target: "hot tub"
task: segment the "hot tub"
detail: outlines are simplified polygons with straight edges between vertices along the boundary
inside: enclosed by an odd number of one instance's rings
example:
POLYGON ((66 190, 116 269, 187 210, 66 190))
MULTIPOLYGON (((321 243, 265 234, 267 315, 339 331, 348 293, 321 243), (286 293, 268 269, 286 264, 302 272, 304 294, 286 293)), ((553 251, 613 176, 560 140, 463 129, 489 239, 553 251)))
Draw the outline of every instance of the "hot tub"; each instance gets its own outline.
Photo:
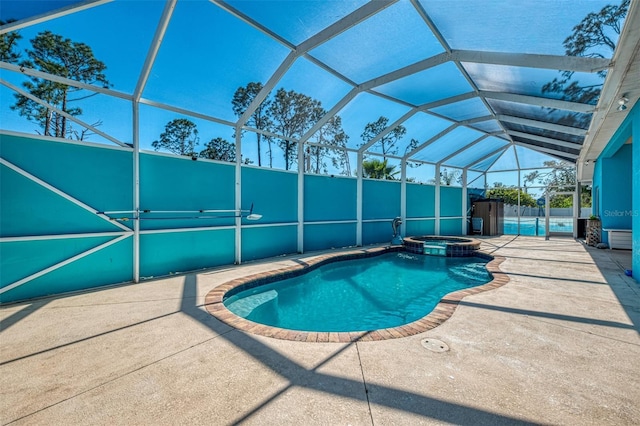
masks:
POLYGON ((409 252, 417 254, 434 255, 452 257, 464 257, 475 256, 477 251, 480 250, 480 241, 476 239, 451 236, 415 236, 403 238, 403 247, 409 252))

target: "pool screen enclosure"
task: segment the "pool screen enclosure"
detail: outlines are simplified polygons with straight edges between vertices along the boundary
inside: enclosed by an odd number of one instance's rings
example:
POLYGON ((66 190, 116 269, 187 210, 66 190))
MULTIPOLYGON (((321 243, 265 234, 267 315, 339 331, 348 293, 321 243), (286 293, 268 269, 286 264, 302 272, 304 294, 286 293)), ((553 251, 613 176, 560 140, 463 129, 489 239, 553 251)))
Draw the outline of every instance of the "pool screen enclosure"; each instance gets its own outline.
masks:
POLYGON ((141 2, 99 0, 91 1, 4 1, 0 11, 2 124, 0 134, 2 302, 237 263, 289 253, 390 242, 396 230, 390 226, 397 217, 397 235, 468 235, 472 201, 504 187, 514 191, 515 231, 520 233, 528 196, 540 198, 553 191, 574 193, 571 215, 574 222, 580 214, 580 186, 591 185, 596 157, 626 117, 633 117, 640 89, 632 83, 640 28, 640 8, 636 1, 487 1, 365 0, 279 2, 158 0, 141 2), (597 23, 601 38, 585 45, 585 22, 597 23), (572 179, 549 182, 566 171, 572 179))

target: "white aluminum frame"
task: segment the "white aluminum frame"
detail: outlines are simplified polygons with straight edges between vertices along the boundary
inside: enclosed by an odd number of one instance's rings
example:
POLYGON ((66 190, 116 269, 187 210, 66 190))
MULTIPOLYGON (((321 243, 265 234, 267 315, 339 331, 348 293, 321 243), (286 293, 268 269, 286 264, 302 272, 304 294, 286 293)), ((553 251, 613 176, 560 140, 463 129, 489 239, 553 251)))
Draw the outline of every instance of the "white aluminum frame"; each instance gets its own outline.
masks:
MULTIPOLYGON (((514 141, 510 136, 522 137, 558 146, 580 150, 582 145, 505 129, 501 121, 511 122, 584 137, 586 132, 582 129, 504 115, 495 115, 486 99, 495 99, 591 114, 596 109, 593 105, 508 93, 479 90, 462 65, 465 62, 588 72, 594 73, 611 67, 612 59, 477 51, 452 49, 428 15, 418 0, 410 1, 442 46, 445 51, 360 84, 355 83, 309 54, 311 50, 394 4, 398 0, 383 0, 369 2, 325 28, 296 46, 222 0, 209 0, 214 4, 272 38, 290 50, 288 55, 271 76, 262 90, 243 114, 235 123, 215 117, 142 98, 143 92, 178 0, 167 0, 134 91, 131 95, 114 90, 98 87, 0 61, 0 69, 45 79, 130 101, 132 105, 133 143, 132 147, 50 105, 1 78, 0 83, 12 90, 60 114, 118 145, 132 151, 133 171, 133 219, 140 219, 140 104, 188 115, 235 128, 236 137, 235 190, 235 211, 241 211, 242 185, 242 129, 298 142, 297 247, 299 253, 304 252, 304 225, 331 223, 356 223, 356 244, 362 246, 362 223, 384 221, 393 219, 363 220, 363 189, 362 162, 365 155, 383 155, 366 151, 388 133, 420 111, 453 122, 450 126, 402 157, 387 155, 387 157, 400 159, 401 173, 401 204, 402 230, 406 232, 406 220, 420 220, 420 218, 406 218, 407 190, 406 170, 407 161, 435 164, 435 217, 424 220, 435 220, 435 233, 440 234, 441 168, 450 159, 472 147, 490 135, 503 136, 510 143, 463 167, 462 203, 463 231, 466 224, 467 196, 468 191, 467 174, 469 170, 476 171, 472 166, 502 151, 513 148, 518 162, 515 145, 520 145, 555 157, 577 159, 579 155, 514 141), (409 111, 391 124, 378 135, 358 149, 344 148, 348 152, 357 152, 356 221, 304 222, 304 146, 312 135, 359 94, 365 92, 410 107, 409 111), (246 121, 282 78, 297 59, 303 56, 353 87, 340 101, 338 101, 299 141, 245 126, 246 121), (471 85, 473 91, 421 105, 414 105, 374 91, 375 88, 447 62, 453 62, 471 85), (503 130, 497 134, 474 129, 485 134, 435 163, 411 158, 416 154, 459 126, 468 126, 485 120, 496 120, 503 130), (458 121, 443 117, 428 110, 472 98, 480 98, 491 115, 458 121)), ((289 226, 289 224, 262 224, 242 225, 242 217, 236 217, 235 226, 188 228, 141 231, 139 220, 134 220, 132 230, 1 158, 2 164, 120 228, 121 232, 5 238, 1 242, 30 240, 115 235, 115 239, 107 243, 105 247, 133 235, 133 282, 139 282, 140 235, 161 232, 184 232, 208 229, 235 229, 235 263, 242 263, 242 229, 246 227, 289 226)), ((108 3, 113 0, 95 0, 74 5, 45 14, 3 26, 0 35, 86 9, 108 3)), ((52 271, 73 261, 52 266, 52 271)), ((479 170, 484 177, 486 186, 486 170, 479 170)), ((520 186, 520 168, 518 163, 518 182, 520 186)), ((577 188, 574 197, 580 197, 577 188)), ((98 251, 103 245, 90 250, 98 251)))

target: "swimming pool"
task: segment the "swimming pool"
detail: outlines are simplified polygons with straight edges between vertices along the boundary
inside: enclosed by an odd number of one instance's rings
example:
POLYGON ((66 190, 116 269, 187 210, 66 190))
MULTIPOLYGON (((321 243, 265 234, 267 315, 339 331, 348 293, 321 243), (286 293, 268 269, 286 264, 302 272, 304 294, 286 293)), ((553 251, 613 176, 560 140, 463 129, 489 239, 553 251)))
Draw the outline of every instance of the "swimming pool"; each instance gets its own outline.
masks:
MULTIPOLYGON (((545 236, 545 218, 524 218, 520 218, 520 226, 519 235, 528 236, 545 236)), ((573 233, 573 218, 559 217, 552 217, 549 224, 550 232, 553 233, 573 233)), ((518 218, 509 217, 505 217, 503 233, 509 235, 518 235, 518 218)))
POLYGON ((479 258, 461 258, 424 256, 405 253, 388 253, 377 257, 332 263, 300 276, 245 290, 240 289, 225 298, 224 303, 229 310, 239 316, 258 323, 294 330, 328 332, 344 332, 373 330, 404 325, 423 317, 433 310, 442 297, 454 291, 487 283, 491 278, 485 267, 487 261, 479 258))
MULTIPOLYGON (((505 259, 498 256, 493 257, 482 253, 478 254, 478 259, 472 258, 473 262, 481 264, 493 275, 493 280, 488 283, 472 287, 465 285, 462 289, 434 297, 429 308, 420 313, 410 313, 400 321, 396 318, 393 323, 377 324, 378 330, 369 325, 359 331, 307 331, 305 326, 299 329, 259 323, 235 314, 225 306, 225 302, 233 303, 236 295, 247 290, 261 290, 250 294, 254 299, 237 306, 240 314, 246 316, 256 310, 265 310, 269 304, 274 304, 278 290, 266 286, 288 279, 303 276, 307 277, 324 265, 342 260, 378 256, 370 261, 383 260, 382 254, 389 253, 398 260, 417 262, 440 262, 452 265, 465 260, 438 257, 420 256, 410 254, 397 247, 377 247, 373 248, 338 252, 298 259, 289 267, 239 278, 216 287, 207 294, 205 301, 205 309, 221 321, 235 328, 255 334, 289 340, 298 340, 314 342, 339 342, 377 340, 404 337, 423 332, 439 325, 452 315, 459 301, 466 296, 499 287, 508 282, 508 277, 500 272, 498 265, 505 259)), ((381 304, 384 312, 387 302, 385 296, 372 298, 365 295, 366 304, 381 304)), ((276 302, 288 303, 305 290, 299 288, 276 302)), ((341 272, 334 270, 326 277, 328 282, 334 279, 344 279, 341 272)), ((447 273, 447 281, 452 274, 465 274, 464 269, 454 268, 447 273)), ((339 299, 350 300, 346 295, 334 295, 332 303, 339 299)), ((347 266, 350 262, 337 262, 338 269, 347 266)), ((319 311, 312 303, 307 309, 319 311)), ((387 285, 386 291, 392 290, 393 285, 387 285)), ((405 304, 410 306, 410 301, 405 300, 405 304)), ((342 327, 331 330, 346 330, 342 327)), ((353 302, 346 311, 350 312, 353 302)), ((481 281, 486 281, 486 274, 481 281)), ((346 315, 343 310, 340 315, 346 315)))

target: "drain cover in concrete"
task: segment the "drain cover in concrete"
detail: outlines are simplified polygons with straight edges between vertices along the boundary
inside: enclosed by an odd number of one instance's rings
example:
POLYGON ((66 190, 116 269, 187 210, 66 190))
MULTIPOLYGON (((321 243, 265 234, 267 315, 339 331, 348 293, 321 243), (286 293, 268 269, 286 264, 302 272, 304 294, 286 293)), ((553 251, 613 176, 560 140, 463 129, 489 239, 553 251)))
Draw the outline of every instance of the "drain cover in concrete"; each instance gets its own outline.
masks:
POLYGON ((431 338, 427 338, 422 340, 421 343, 423 347, 434 352, 445 352, 449 350, 449 348, 447 344, 439 340, 431 338))

